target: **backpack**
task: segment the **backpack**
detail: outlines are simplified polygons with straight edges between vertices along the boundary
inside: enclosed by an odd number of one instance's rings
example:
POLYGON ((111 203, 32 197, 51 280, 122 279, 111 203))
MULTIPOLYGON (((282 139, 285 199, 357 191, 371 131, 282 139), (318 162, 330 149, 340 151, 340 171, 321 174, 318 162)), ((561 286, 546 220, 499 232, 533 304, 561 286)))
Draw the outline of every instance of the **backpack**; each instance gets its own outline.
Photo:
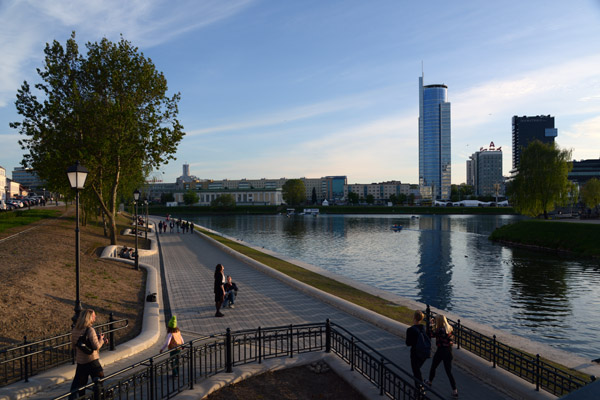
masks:
POLYGON ((90 328, 88 327, 84 333, 78 339, 76 345, 76 347, 80 350, 85 354, 89 355, 93 353, 94 351, 91 344, 89 339, 87 333, 90 328))
POLYGON ((417 342, 414 348, 415 349, 415 353, 419 358, 424 359, 431 358, 431 340, 428 335, 427 336, 423 329, 417 329, 417 342))

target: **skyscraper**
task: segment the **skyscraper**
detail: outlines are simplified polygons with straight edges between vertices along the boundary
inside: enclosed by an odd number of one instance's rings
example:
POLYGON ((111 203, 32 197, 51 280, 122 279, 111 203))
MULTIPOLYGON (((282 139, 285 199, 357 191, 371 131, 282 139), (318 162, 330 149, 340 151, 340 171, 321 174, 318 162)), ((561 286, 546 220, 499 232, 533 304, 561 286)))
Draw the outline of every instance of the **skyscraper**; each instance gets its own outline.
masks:
POLYGON ((431 187, 433 199, 450 199, 451 179, 451 123, 450 104, 447 100, 447 85, 438 84, 423 86, 423 75, 419 80, 419 187, 431 187))
POLYGON ((549 115, 543 116, 522 116, 524 117, 513 116, 512 121, 512 164, 513 172, 519 168, 520 162, 520 157, 523 149, 527 147, 530 142, 534 140, 538 140, 546 144, 553 143, 557 134, 554 123, 554 117, 549 115))

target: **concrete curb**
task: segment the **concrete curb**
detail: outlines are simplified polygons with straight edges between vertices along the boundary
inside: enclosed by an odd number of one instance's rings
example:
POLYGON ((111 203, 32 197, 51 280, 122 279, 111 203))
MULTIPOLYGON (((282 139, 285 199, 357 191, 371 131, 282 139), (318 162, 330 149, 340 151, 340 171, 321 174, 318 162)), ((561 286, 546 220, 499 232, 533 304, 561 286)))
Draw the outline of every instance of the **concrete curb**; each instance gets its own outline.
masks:
MULTIPOLYGON (((101 353, 100 360, 103 366, 107 365, 136 354, 154 345, 160 339, 160 312, 162 305, 158 298, 156 303, 145 302, 142 327, 141 333, 133 339, 125 343, 119 345, 115 351, 105 351, 101 353)), ((18 382, 0 389, 0 400, 13 400, 22 399, 44 390, 73 379, 76 367, 75 365, 64 365, 44 372, 30 378, 28 382, 18 382)), ((138 264, 147 271, 146 288, 147 293, 158 293, 160 279, 157 269, 150 265, 142 263, 138 264)), ((134 265, 133 260, 129 260, 109 257, 103 257, 134 265)))
MULTIPOLYGON (((401 338, 405 338, 405 332, 409 326, 373 312, 362 307, 337 297, 299 281, 269 267, 234 250, 203 234, 198 232, 203 237, 233 256, 245 262, 254 268, 297 289, 302 292, 316 298, 353 316, 368 322, 401 338)), ((535 392, 535 386, 506 371, 492 367, 491 363, 484 360, 468 352, 455 349, 454 354, 456 364, 482 381, 488 383, 505 392, 512 398, 523 399, 555 399, 556 397, 543 391, 535 392)))

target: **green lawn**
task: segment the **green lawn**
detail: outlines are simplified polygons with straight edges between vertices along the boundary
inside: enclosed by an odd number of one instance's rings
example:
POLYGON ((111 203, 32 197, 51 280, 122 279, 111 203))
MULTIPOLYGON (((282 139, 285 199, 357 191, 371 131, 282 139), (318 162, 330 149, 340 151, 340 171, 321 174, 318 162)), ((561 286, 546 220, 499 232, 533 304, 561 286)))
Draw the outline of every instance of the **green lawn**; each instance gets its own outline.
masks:
POLYGON ((15 227, 28 225, 39 220, 47 218, 54 218, 62 213, 60 210, 52 209, 33 209, 31 210, 20 210, 1 212, 0 215, 0 232, 4 232, 8 229, 15 227))

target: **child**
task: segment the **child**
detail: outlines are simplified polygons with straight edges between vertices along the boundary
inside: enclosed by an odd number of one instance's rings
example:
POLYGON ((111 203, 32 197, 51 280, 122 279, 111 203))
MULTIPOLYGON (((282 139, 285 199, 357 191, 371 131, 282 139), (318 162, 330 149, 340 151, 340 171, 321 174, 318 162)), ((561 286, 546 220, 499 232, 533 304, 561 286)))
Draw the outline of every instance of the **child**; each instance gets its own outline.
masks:
POLYGON ((182 337, 179 329, 177 326, 177 320, 174 314, 168 322, 167 336, 166 341, 160 350, 161 354, 167 347, 170 351, 171 349, 170 356, 172 360, 172 364, 173 376, 176 377, 178 376, 178 355, 180 352, 180 350, 175 348, 185 343, 182 337))

